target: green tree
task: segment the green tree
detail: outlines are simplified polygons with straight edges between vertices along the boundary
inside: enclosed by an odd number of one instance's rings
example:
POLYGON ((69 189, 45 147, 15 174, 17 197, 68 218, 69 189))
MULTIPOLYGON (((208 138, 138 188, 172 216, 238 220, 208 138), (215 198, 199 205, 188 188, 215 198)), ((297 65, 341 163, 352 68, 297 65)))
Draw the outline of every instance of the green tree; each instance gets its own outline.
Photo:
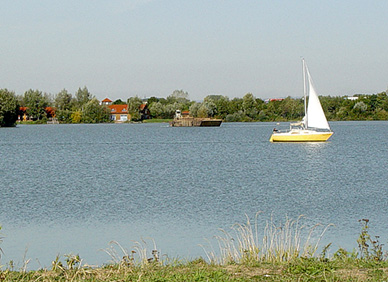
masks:
POLYGON ((15 126, 18 115, 19 109, 19 104, 15 95, 14 92, 11 92, 6 89, 0 89, 0 127, 8 127, 15 126))
POLYGON ((190 115, 193 117, 198 117, 198 112, 201 106, 201 103, 195 102, 190 106, 189 111, 190 111, 190 115))
POLYGON ((154 97, 149 97, 151 98, 147 99, 147 103, 151 106, 152 102, 153 103, 159 102, 159 99, 158 98, 153 96, 154 97))
POLYGON ((113 105, 125 105, 126 103, 120 99, 115 100, 112 104, 113 105))
POLYGON ((70 110, 71 108, 71 103, 73 98, 71 93, 70 93, 65 89, 63 89, 57 94, 54 100, 54 107, 58 110, 70 110))
POLYGON ((170 119, 174 117, 176 110, 181 109, 182 109, 182 105, 176 102, 172 104, 168 104, 164 106, 164 118, 166 118, 170 119))
POLYGON ((214 117, 217 113, 217 108, 215 102, 212 100, 209 99, 204 101, 198 111, 198 115, 201 117, 214 117))
POLYGON ((141 119, 141 115, 140 114, 139 109, 142 103, 142 101, 139 97, 135 96, 136 97, 132 97, 127 100, 128 107, 128 111, 131 116, 131 120, 137 121, 141 119))
POLYGON ((71 122, 74 123, 81 123, 82 121, 82 114, 81 110, 77 110, 71 113, 71 122))
POLYGON ((166 98, 168 99, 166 100, 170 100, 169 99, 173 102, 177 102, 183 104, 185 104, 189 102, 188 97, 188 92, 186 92, 182 90, 174 90, 172 94, 166 98))
POLYGON ((75 95, 76 103, 77 108, 80 109, 95 97, 89 92, 89 91, 86 86, 85 87, 81 89, 81 88, 78 89, 75 95))
POLYGON ((151 114, 153 118, 163 118, 164 110, 164 105, 163 105, 159 102, 152 102, 149 107, 151 114))
POLYGON ((367 111, 368 107, 368 105, 363 101, 359 101, 361 102, 358 102, 354 105, 352 110, 355 115, 356 118, 359 119, 364 119, 365 117, 365 112, 367 111))
POLYGON ((286 97, 280 104, 280 114, 284 119, 291 120, 299 120, 303 118, 304 105, 302 100, 300 99, 293 99, 290 97, 286 97))
POLYGON ((68 123, 72 122, 71 116, 73 112, 71 109, 73 108, 74 100, 71 93, 69 93, 66 89, 62 89, 56 96, 54 100, 54 106, 56 109, 56 117, 59 121, 64 123, 68 123))
POLYGON ((212 101, 215 105, 215 116, 219 118, 225 119, 228 114, 230 111, 230 102, 228 97, 220 95, 209 95, 205 97, 204 102, 212 101))
POLYGON ((230 101, 229 111, 230 109, 229 114, 232 114, 236 112, 242 111, 243 107, 242 108, 243 100, 240 98, 235 98, 230 101))
POLYGON ((95 98, 94 98, 87 102, 84 106, 82 112, 82 121, 85 123, 96 123, 109 122, 109 109, 104 105, 100 105, 99 101, 95 98))
POLYGON ((250 93, 246 93, 248 94, 244 95, 242 105, 242 109, 245 115, 246 115, 252 119, 255 119, 258 113, 256 98, 250 93))
POLYGON ((226 122, 241 122, 245 120, 246 116, 242 111, 237 111, 239 112, 235 112, 232 114, 228 114, 225 119, 226 122))
MULTIPOLYGON (((71 123, 73 122, 73 118, 72 118, 74 111, 70 110, 56 110, 56 117, 59 122, 64 123, 71 123)), ((79 121, 75 123, 79 123, 81 121, 79 121)))
POLYGON ((30 89, 24 93, 23 102, 24 102, 24 106, 27 107, 27 114, 34 120, 40 120, 46 118, 46 115, 45 108, 49 106, 49 102, 47 98, 47 96, 44 96, 41 91, 35 90, 30 89))

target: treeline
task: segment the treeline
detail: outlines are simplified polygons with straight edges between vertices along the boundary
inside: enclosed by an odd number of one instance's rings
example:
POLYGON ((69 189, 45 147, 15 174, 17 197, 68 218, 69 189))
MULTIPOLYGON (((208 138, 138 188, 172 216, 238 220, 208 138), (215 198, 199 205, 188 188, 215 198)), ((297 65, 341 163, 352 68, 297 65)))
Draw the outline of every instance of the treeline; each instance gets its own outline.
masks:
MULTIPOLYGON (((127 104, 129 113, 134 121, 140 119, 138 108, 141 103, 147 102, 152 118, 165 119, 173 118, 176 110, 187 111, 194 117, 209 117, 220 118, 227 122, 272 121, 281 121, 300 120, 304 114, 303 99, 288 97, 284 99, 276 99, 265 101, 249 93, 240 98, 229 99, 226 95, 209 95, 201 102, 188 100, 188 93, 182 90, 175 90, 172 94, 164 98, 151 97, 143 100, 136 96, 128 98, 125 102, 119 99, 112 104, 127 104)), ((25 114, 31 121, 45 123, 49 118, 54 117, 61 123, 93 123, 110 122, 110 111, 105 105, 101 105, 100 101, 85 87, 77 90, 73 96, 65 89, 54 95, 45 93, 38 90, 28 90, 22 95, 17 95, 12 91, 5 89, 0 89, 0 126, 11 126, 15 124, 18 118, 25 114)), ((320 96, 322 106, 329 120, 388 120, 388 99, 386 91, 376 94, 366 94, 353 95, 358 98, 320 96)))
POLYGON ((44 93, 42 91, 30 89, 22 95, 17 95, 12 91, 5 89, 0 89, 0 126, 10 126, 14 125, 19 117, 22 121, 24 115, 28 116, 28 120, 38 123, 46 123, 48 119, 54 117, 61 123, 97 123, 109 121, 109 110, 106 106, 102 106, 97 98, 92 95, 86 87, 78 89, 74 96, 65 89, 55 95, 44 93), (1 117, 8 117, 5 122, 1 122, 1 117))
MULTIPOLYGON (((201 102, 188 101, 187 92, 177 90, 166 99, 153 97, 148 100, 149 107, 151 114, 154 118, 172 118, 176 109, 191 111, 190 114, 195 117, 209 117, 220 118, 228 122, 270 121, 284 121, 299 120, 303 118, 304 114, 304 103, 302 98, 293 98, 289 97, 282 99, 263 100, 255 97, 250 93, 246 94, 241 98, 236 98, 230 99, 226 96, 220 95, 209 95, 201 102)), ((377 94, 365 95, 358 94, 351 99, 345 96, 341 97, 321 96, 320 101, 328 119, 333 121, 338 120, 388 120, 388 99, 386 91, 377 94)))

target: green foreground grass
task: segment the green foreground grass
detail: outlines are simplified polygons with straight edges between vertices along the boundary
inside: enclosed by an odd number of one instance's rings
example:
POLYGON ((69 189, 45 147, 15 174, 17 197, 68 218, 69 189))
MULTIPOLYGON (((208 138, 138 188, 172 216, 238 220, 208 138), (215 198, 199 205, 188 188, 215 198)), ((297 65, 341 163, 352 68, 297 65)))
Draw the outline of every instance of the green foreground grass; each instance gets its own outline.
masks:
POLYGON ((384 262, 377 262, 354 259, 337 259, 327 260, 300 258, 290 262, 273 263, 258 262, 254 264, 238 264, 220 265, 210 264, 201 259, 183 263, 175 262, 168 264, 156 262, 137 266, 111 265, 99 268, 92 268, 85 266, 71 269, 65 268, 60 268, 49 270, 27 271, 29 272, 5 270, 0 273, 0 281, 383 281, 388 279, 388 264, 384 262))
POLYGON ((136 242, 131 251, 126 250, 119 243, 112 241, 109 248, 104 251, 111 257, 111 263, 98 267, 92 267, 84 264, 78 255, 65 255, 63 262, 59 256, 52 262, 50 269, 42 269, 34 271, 27 271, 28 261, 18 270, 12 262, 0 267, 0 281, 388 281, 388 260, 378 236, 371 236, 369 232, 369 219, 360 220, 361 231, 357 239, 358 250, 350 252, 340 248, 329 256, 328 251, 332 244, 325 245, 319 253, 317 245, 329 226, 323 227, 318 224, 307 230, 300 222, 300 218, 294 221, 287 219, 282 225, 276 225, 272 222, 267 222, 263 235, 259 235, 257 222, 252 225, 248 219, 246 224, 237 224, 229 231, 221 230, 221 235, 217 236, 217 252, 210 246, 204 247, 207 259, 200 258, 189 261, 173 259, 159 253, 153 241, 153 247, 149 250, 146 241, 136 242))

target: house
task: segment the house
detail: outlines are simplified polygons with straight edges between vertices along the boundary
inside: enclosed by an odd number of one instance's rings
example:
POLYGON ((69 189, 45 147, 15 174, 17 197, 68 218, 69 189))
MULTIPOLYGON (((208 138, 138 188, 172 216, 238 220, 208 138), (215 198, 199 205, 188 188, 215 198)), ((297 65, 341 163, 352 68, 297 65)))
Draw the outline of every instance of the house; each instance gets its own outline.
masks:
POLYGON ((27 121, 28 118, 27 113, 27 107, 20 107, 19 109, 18 122, 23 121, 27 121))
POLYGON ((110 110, 110 119, 116 123, 119 123, 123 122, 128 121, 131 119, 131 116, 128 111, 128 105, 124 104, 125 105, 108 105, 108 107, 110 110))
POLYGON ((144 104, 141 104, 139 108, 139 112, 141 116, 141 120, 148 119, 152 118, 151 117, 151 114, 149 109, 148 108, 148 104, 146 103, 142 103, 144 104))
MULTIPOLYGON (((106 105, 110 110, 110 119, 116 123, 126 122, 131 120, 131 115, 128 110, 128 105, 126 104, 112 104, 112 102, 109 98, 105 98, 105 99, 101 101, 101 105, 106 105)), ((148 108, 148 103, 144 103, 139 106, 139 112, 142 120, 151 118, 150 110, 148 108)))
POLYGON ((266 99, 265 102, 266 103, 279 101, 283 101, 285 99, 283 98, 274 98, 270 99, 266 99))
POLYGON ((182 117, 189 117, 190 115, 190 111, 189 111, 185 110, 187 111, 182 111, 181 113, 182 117))
POLYGON ((56 117, 56 108, 52 107, 46 107, 45 109, 46 115, 48 120, 47 121, 48 124, 59 124, 59 123, 56 117))
POLYGON ((112 100, 108 99, 110 98, 105 98, 105 99, 101 101, 101 105, 111 105, 112 104, 112 100))
MULTIPOLYGON (((20 107, 19 109, 18 118, 18 122, 30 120, 35 120, 37 119, 33 117, 28 115, 27 111, 28 109, 28 107, 20 107)), ((55 120, 56 116, 56 108, 52 107, 46 107, 45 110, 46 116, 49 122, 50 121, 55 120)))

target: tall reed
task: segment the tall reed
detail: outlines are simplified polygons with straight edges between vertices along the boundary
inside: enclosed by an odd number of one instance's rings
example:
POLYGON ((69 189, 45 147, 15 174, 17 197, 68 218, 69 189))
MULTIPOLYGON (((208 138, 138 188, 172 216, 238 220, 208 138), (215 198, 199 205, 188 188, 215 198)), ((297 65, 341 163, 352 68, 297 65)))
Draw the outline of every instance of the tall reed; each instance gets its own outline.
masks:
POLYGON ((155 241, 152 238, 153 247, 150 253, 146 240, 142 239, 141 242, 135 241, 131 251, 129 251, 123 247, 116 241, 111 241, 109 244, 109 248, 102 250, 105 252, 111 257, 111 261, 114 265, 118 265, 119 267, 138 266, 145 266, 152 262, 161 263, 159 256, 159 252, 157 249, 155 241), (119 250, 118 252, 117 247, 119 250))
POLYGON ((206 255, 210 262, 218 264, 238 263, 277 262, 291 261, 299 257, 311 257, 315 255, 320 241, 326 231, 331 224, 323 228, 317 237, 312 238, 318 228, 323 225, 317 224, 310 228, 300 223, 303 216, 299 216, 295 221, 286 217, 284 224, 276 225, 273 219, 267 220, 263 231, 260 236, 259 229, 258 218, 260 213, 257 213, 253 225, 248 216, 246 224, 235 224, 229 232, 220 228, 221 235, 215 236, 218 246, 218 251, 215 251, 210 243, 211 249, 209 252, 203 245, 206 255))

